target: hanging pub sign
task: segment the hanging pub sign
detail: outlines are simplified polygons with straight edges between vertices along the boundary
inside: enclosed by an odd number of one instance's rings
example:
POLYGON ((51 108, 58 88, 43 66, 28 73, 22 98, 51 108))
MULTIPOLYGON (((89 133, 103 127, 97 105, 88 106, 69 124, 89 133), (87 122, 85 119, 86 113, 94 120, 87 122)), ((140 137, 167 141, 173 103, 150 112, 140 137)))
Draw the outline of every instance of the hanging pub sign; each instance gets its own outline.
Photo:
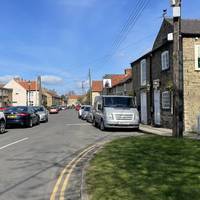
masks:
POLYGON ((111 88, 112 87, 112 83, 111 79, 103 79, 103 88, 111 88))

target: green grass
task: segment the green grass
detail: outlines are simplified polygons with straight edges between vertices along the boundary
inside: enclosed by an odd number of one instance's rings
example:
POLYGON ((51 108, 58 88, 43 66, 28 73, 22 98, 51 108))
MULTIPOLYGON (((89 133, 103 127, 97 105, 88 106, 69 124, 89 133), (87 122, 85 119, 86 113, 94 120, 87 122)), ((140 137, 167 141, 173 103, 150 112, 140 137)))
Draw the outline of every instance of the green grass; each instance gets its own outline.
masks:
POLYGON ((86 176, 87 191, 92 200, 200 200, 200 142, 186 139, 179 140, 172 138, 157 137, 151 136, 144 136, 142 137, 135 137, 116 140, 106 145, 95 157, 90 163, 86 176))

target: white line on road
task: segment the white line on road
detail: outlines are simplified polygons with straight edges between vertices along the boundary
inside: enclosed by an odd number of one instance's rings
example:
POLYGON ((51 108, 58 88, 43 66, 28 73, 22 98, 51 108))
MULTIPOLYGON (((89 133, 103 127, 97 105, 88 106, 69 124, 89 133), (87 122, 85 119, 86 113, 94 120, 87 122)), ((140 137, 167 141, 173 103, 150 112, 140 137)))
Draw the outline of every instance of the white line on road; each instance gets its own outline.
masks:
POLYGON ((68 126, 91 126, 91 124, 87 123, 81 123, 77 124, 65 124, 68 126))
POLYGON ((0 150, 4 149, 8 147, 21 142, 29 139, 28 137, 26 138, 24 138, 11 143, 4 146, 0 147, 0 150))

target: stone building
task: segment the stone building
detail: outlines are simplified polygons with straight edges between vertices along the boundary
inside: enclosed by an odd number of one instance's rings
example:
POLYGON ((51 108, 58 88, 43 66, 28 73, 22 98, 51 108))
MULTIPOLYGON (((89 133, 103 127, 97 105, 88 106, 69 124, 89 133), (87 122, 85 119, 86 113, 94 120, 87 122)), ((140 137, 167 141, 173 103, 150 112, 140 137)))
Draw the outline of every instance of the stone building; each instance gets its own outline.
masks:
MULTIPOLYGON (((151 124, 168 128, 172 128, 173 112, 173 40, 172 36, 173 30, 173 20, 165 18, 159 32, 154 42, 152 50, 135 61, 131 64, 133 71, 133 91, 134 95, 137 100, 137 104, 141 115, 141 122, 145 124, 151 124)), ((200 99, 200 20, 182 20, 182 33, 181 33, 183 44, 183 58, 184 80, 183 78, 184 86, 184 129, 186 132, 191 131, 197 131, 197 119, 200 112, 200 104, 198 100, 200 99)))

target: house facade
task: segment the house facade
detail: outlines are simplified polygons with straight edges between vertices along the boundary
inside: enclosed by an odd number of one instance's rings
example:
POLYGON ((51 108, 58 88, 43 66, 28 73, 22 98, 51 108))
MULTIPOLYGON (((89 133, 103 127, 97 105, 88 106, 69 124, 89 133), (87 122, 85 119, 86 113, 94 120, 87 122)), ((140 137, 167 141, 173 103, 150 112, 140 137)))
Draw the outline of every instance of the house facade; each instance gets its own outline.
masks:
POLYGON ((95 98, 96 96, 100 96, 102 94, 103 88, 103 82, 100 80, 94 80, 96 81, 92 81, 92 105, 94 105, 95 98))
POLYGON ((77 95, 69 95, 67 99, 67 105, 70 106, 74 106, 80 103, 79 100, 81 96, 77 95))
MULTIPOLYGON (((161 27, 153 46, 152 50, 135 61, 131 64, 133 71, 133 91, 134 95, 137 100, 138 109, 139 109, 141 117, 141 122, 145 124, 151 124, 156 126, 160 126, 168 128, 172 128, 173 122, 173 70, 173 42, 170 38, 171 33, 173 33, 173 23, 172 19, 164 19, 161 27)), ((183 63, 184 75, 183 79, 184 87, 184 130, 187 132, 197 130, 197 119, 200 112, 200 104, 198 100, 200 97, 200 26, 200 20, 182 20, 182 30, 183 52, 183 63)))
POLYGON ((29 81, 18 78, 13 79, 8 82, 3 88, 12 89, 12 105, 15 106, 27 106, 25 105, 37 106, 41 105, 41 80, 39 76, 37 80, 38 81, 29 81))
POLYGON ((0 85, 0 107, 3 107, 12 105, 13 101, 12 103, 12 91, 13 93, 12 89, 10 89, 4 88, 4 85, 0 85))
POLYGON ((112 86, 110 90, 110 94, 117 95, 131 96, 133 95, 132 90, 133 92, 132 74, 132 70, 131 68, 127 68, 126 70, 125 68, 125 73, 122 79, 121 79, 113 85, 112 86))

